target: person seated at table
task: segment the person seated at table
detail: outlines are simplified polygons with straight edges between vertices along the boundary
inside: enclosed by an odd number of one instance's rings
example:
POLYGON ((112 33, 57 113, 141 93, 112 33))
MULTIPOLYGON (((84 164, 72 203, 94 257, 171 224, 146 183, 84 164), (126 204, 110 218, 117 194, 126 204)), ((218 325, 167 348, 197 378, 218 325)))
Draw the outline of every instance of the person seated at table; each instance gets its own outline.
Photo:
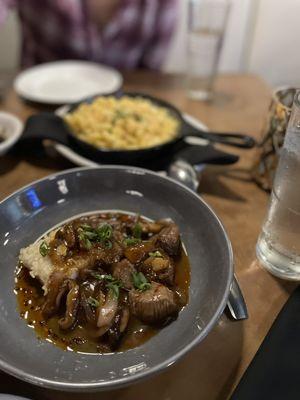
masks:
POLYGON ((159 69, 162 65, 165 58, 176 23, 178 11, 178 0, 0 0, 0 26, 4 21, 9 9, 16 7, 21 24, 22 46, 21 65, 25 67, 44 62, 66 59, 79 59, 102 63, 122 69, 142 68, 159 69))

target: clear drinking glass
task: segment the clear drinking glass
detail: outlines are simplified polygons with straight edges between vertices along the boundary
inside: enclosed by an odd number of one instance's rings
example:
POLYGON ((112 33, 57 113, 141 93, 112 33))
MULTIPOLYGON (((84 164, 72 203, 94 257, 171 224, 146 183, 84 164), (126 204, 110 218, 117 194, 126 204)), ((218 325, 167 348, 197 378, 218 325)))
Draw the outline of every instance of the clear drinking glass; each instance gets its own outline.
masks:
POLYGON ((228 0, 189 0, 188 7, 188 32, 187 55, 187 84, 188 96, 194 99, 201 100, 207 100, 211 98, 214 79, 217 73, 218 63, 222 45, 226 23, 228 18, 229 6, 228 0))
POLYGON ((294 100, 291 114, 274 180, 269 209, 268 214, 263 226, 256 248, 257 255, 263 266, 275 275, 287 279, 296 280, 300 280, 300 90, 297 90, 294 100))

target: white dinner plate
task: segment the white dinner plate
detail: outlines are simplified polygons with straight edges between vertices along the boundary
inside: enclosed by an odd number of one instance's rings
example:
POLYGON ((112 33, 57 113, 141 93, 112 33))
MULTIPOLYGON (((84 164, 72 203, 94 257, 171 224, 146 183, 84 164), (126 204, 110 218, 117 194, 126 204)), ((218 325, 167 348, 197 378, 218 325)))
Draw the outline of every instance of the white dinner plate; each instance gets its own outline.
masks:
MULTIPOLYGON (((54 149, 61 155, 73 163, 78 166, 87 167, 93 167, 101 164, 99 164, 81 155, 74 150, 65 145, 54 143, 53 144, 54 149)), ((206 125, 199 120, 192 116, 188 114, 183 114, 184 119, 188 122, 193 126, 200 129, 207 131, 208 129, 206 125)), ((209 140, 193 137, 185 139, 188 143, 198 145, 205 145, 209 144, 209 140)), ((56 110, 56 113, 61 116, 62 116, 68 111, 69 107, 67 106, 63 106, 56 110)))
POLYGON ((75 61, 70 60, 66 61, 59 61, 37 65, 22 72, 17 76, 14 82, 14 88, 18 94, 28 100, 48 104, 61 104, 77 102, 83 98, 99 94, 105 94, 114 92, 122 86, 123 79, 120 73, 113 68, 85 61, 75 61))

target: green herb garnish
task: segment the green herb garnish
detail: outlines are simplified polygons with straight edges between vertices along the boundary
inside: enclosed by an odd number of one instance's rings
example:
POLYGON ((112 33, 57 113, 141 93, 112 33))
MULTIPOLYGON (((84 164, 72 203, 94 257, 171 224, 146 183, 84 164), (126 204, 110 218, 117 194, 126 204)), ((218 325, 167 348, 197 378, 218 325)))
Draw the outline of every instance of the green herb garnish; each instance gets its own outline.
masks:
POLYGON ((100 226, 96 229, 96 232, 99 240, 102 241, 104 241, 110 238, 112 234, 113 230, 112 226, 108 224, 104 224, 100 226))
POLYGON ((116 281, 112 282, 110 282, 106 284, 106 287, 110 290, 111 290, 115 298, 118 298, 119 296, 119 290, 121 286, 120 282, 116 281))
POLYGON ((128 114, 129 113, 127 113, 122 110, 117 109, 115 112, 115 114, 112 120, 112 123, 115 124, 118 120, 119 119, 125 118, 128 114))
POLYGON ((97 240, 97 233, 92 231, 85 230, 84 232, 83 230, 83 235, 90 240, 97 240))
POLYGON ((160 251, 154 251, 156 252, 151 252, 147 253, 149 254, 149 256, 157 258, 163 258, 163 256, 160 251))
POLYGON ((124 241, 123 241, 126 246, 132 246, 137 244, 141 242, 141 239, 135 238, 125 238, 124 241))
POLYGON ((90 225, 86 224, 82 224, 80 227, 85 230, 89 231, 93 231, 93 229, 90 225))
POLYGON ((95 308, 99 307, 99 301, 92 297, 89 297, 87 301, 89 305, 95 308))
POLYGON ((135 120, 139 122, 143 121, 143 117, 136 113, 133 113, 132 116, 135 120))
POLYGON ((106 275, 102 275, 98 273, 93 271, 92 273, 91 271, 91 275, 97 279, 100 280, 104 279, 104 276, 106 275))
POLYGON ((98 274, 97 272, 93 272, 90 274, 96 278, 96 279, 101 280, 113 281, 115 278, 110 274, 98 274))
POLYGON ((92 244, 89 237, 90 235, 89 236, 90 231, 81 227, 79 228, 78 229, 78 236, 80 241, 86 249, 90 249, 92 245, 92 244))
POLYGON ((103 274, 101 275, 96 273, 92 273, 92 274, 95 278, 100 280, 104 280, 108 283, 106 283, 106 288, 112 291, 115 297, 118 298, 119 296, 119 290, 122 286, 121 282, 109 274, 103 274))
POLYGON ((151 285, 147 280, 143 273, 141 272, 136 272, 132 273, 134 287, 139 290, 144 291, 150 289, 151 285))
POLYGON ((113 245, 111 241, 110 240, 106 240, 104 244, 107 249, 111 249, 113 245))
POLYGON ((136 223, 133 228, 133 237, 137 239, 141 239, 142 233, 142 226, 138 223, 136 223))
POLYGON ((105 247, 109 249, 112 247, 112 243, 109 239, 112 235, 113 229, 110 224, 105 224, 101 225, 95 229, 91 227, 91 226, 87 224, 82 224, 78 229, 78 235, 79 239, 83 244, 84 247, 89 250, 92 246, 92 242, 98 242, 102 243, 105 247))
POLYGON ((42 256, 45 257, 49 252, 50 248, 44 240, 39 247, 39 251, 42 256))

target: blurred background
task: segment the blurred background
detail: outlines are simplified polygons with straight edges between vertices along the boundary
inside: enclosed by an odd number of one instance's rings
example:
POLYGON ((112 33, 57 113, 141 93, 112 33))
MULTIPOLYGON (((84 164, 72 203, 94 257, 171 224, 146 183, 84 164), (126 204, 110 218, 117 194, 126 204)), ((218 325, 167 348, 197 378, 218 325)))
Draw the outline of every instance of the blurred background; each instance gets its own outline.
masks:
MULTIPOLYGON (((300 14, 300 0, 231 0, 231 11, 220 61, 220 72, 232 73, 247 72, 259 74, 272 86, 276 86, 284 84, 299 85, 300 56, 296 41, 300 34, 300 26, 297 19, 300 14)), ((18 20, 15 12, 11 12, 8 19, 0 29, 0 70, 14 69, 18 68, 20 42, 20 36, 18 20)), ((166 72, 182 72, 185 68, 185 47, 187 31, 186 25, 187 7, 187 0, 180 0, 180 18, 167 59, 163 68, 166 72)))

